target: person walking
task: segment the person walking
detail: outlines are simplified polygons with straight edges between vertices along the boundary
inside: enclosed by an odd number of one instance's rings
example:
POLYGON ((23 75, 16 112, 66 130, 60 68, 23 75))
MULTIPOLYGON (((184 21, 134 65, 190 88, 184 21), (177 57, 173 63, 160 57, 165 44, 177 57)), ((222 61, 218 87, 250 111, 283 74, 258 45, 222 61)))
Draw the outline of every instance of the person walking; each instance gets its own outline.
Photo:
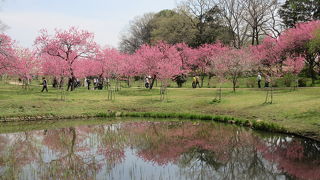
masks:
POLYGON ((261 88, 261 81, 262 77, 260 73, 258 73, 257 80, 258 84, 258 88, 261 88))
POLYGON ((47 93, 48 92, 47 83, 47 81, 45 77, 41 78, 43 79, 42 86, 43 84, 43 87, 41 92, 43 92, 45 89, 47 93))

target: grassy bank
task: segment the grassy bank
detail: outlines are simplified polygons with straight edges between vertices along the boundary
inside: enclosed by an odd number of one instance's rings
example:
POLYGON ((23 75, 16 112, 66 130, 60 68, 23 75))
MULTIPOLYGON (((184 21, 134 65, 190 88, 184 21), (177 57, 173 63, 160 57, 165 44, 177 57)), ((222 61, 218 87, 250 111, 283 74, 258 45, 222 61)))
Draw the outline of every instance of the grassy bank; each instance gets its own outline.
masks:
POLYGON ((128 113, 141 112, 147 112, 165 116, 169 114, 177 116, 189 116, 189 120, 193 116, 204 116, 197 119, 227 116, 241 119, 241 122, 234 119, 228 119, 231 123, 248 124, 249 120, 252 126, 254 122, 264 122, 271 126, 284 127, 286 130, 313 138, 320 139, 320 88, 303 88, 296 91, 291 91, 288 89, 278 89, 275 93, 275 100, 273 104, 263 104, 266 92, 262 89, 238 89, 237 93, 232 93, 231 89, 223 89, 223 99, 221 103, 214 103, 213 100, 216 94, 216 89, 203 88, 201 89, 181 88, 183 89, 172 88, 168 90, 168 100, 163 102, 159 100, 159 89, 155 89, 150 91, 142 88, 124 88, 117 93, 115 101, 107 101, 107 91, 89 91, 83 88, 78 89, 74 92, 67 92, 65 101, 60 101, 61 92, 58 90, 50 89, 49 93, 41 93, 39 86, 34 86, 29 90, 25 90, 17 86, 0 84, 0 116, 2 119, 10 117, 36 117, 41 120, 43 116, 52 118, 97 116, 114 112, 124 112, 128 113))

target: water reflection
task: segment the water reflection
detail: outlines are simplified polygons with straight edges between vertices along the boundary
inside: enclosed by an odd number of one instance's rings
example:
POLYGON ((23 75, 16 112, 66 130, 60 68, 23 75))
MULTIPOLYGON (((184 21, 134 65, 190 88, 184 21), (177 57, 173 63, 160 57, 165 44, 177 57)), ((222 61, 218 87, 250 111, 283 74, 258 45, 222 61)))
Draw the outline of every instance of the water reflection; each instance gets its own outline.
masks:
POLYGON ((276 135, 265 135, 240 128, 212 123, 187 122, 175 121, 171 122, 165 121, 137 121, 112 122, 100 125, 83 126, 49 130, 42 130, 19 133, 0 134, 0 179, 149 179, 257 179, 320 179, 320 145, 311 141, 276 135))

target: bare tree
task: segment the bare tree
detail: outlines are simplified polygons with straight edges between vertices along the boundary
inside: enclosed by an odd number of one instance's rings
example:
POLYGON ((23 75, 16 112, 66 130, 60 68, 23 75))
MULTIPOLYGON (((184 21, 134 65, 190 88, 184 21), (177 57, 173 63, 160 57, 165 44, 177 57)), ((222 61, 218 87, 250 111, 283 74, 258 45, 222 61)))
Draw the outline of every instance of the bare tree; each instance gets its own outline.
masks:
MULTIPOLYGON (((8 26, 0 20, 0 33, 2 33, 9 28, 8 27, 8 26)), ((1 8, 1 7, 3 3, 5 0, 0 0, 0 10, 1 8)))
POLYGON ((233 32, 232 36, 233 40, 233 46, 236 48, 240 48, 248 41, 248 37, 247 35, 249 28, 249 24, 245 21, 244 17, 246 12, 245 9, 240 0, 219 0, 219 6, 221 14, 223 17, 227 26, 229 27, 229 30, 233 32))
POLYGON ((278 37, 285 28, 285 26, 282 21, 280 16, 279 11, 281 7, 281 3, 279 1, 269 8, 271 9, 267 10, 269 11, 268 16, 269 21, 268 21, 264 24, 263 31, 266 35, 274 37, 278 37))
POLYGON ((239 48, 245 45, 249 44, 250 39, 252 45, 258 44, 262 36, 270 35, 271 36, 278 36, 282 30, 281 22, 278 14, 278 10, 280 7, 278 0, 185 0, 180 3, 179 8, 188 16, 189 16, 194 25, 199 31, 200 41, 201 42, 201 38, 205 30, 206 18, 209 12, 216 8, 217 8, 219 13, 223 20, 224 26, 228 27, 230 33, 231 31, 232 44, 234 47, 239 48))
POLYGON ((217 30, 221 24, 220 20, 221 18, 219 15, 219 8, 218 8, 216 0, 184 0, 186 1, 181 1, 178 6, 179 11, 189 18, 195 28, 198 32, 196 34, 196 38, 194 46, 198 46, 205 43, 209 43, 208 38, 216 35, 219 33, 215 34, 209 32, 213 30, 211 29, 215 29, 217 30), (216 28, 210 28, 213 24, 216 28), (207 33, 210 33, 209 37, 207 33))
POLYGON ((138 48, 139 50, 140 46, 146 43, 150 43, 151 39, 151 28, 150 23, 153 18, 154 18, 154 14, 152 13, 147 13, 140 17, 136 17, 134 20, 130 22, 128 30, 126 32, 122 33, 120 40, 119 49, 123 52, 130 53, 134 53, 138 48))
POLYGON ((250 27, 250 31, 251 43, 252 45, 259 44, 259 39, 261 35, 266 35, 264 30, 264 26, 265 28, 270 20, 270 16, 271 10, 272 9, 279 4, 278 3, 277 0, 240 0, 246 12, 243 17, 243 18, 249 26, 250 27))

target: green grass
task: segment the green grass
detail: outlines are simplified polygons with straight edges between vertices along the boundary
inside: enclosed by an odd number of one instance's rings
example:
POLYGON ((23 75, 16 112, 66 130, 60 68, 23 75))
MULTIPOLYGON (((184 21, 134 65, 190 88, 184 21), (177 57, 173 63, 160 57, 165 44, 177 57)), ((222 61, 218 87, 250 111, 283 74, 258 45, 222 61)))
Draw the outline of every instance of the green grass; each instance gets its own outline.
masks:
POLYGON ((49 88, 49 93, 40 93, 41 87, 33 85, 30 90, 25 90, 18 86, 5 84, 0 81, 0 116, 2 119, 10 117, 36 117, 40 119, 44 117, 62 118, 67 117, 71 118, 75 117, 90 116, 103 116, 112 112, 119 112, 130 113, 134 112, 159 113, 157 116, 179 116, 177 118, 185 118, 190 119, 194 118, 203 119, 215 117, 234 117, 242 121, 231 120, 234 124, 245 124, 248 119, 252 126, 258 127, 258 129, 272 129, 272 126, 283 127, 289 131, 310 137, 320 139, 320 88, 301 88, 296 91, 291 91, 287 88, 278 89, 275 91, 274 104, 263 104, 266 92, 262 89, 252 89, 240 88, 234 94, 230 88, 223 89, 222 102, 218 103, 212 103, 218 90, 211 88, 191 89, 193 88, 172 88, 168 89, 168 100, 164 101, 160 101, 159 89, 147 90, 143 88, 136 87, 130 88, 124 88, 116 94, 116 101, 107 101, 107 90, 97 91, 89 91, 84 88, 80 88, 73 92, 67 92, 65 101, 60 101, 60 91, 55 89, 49 88))

